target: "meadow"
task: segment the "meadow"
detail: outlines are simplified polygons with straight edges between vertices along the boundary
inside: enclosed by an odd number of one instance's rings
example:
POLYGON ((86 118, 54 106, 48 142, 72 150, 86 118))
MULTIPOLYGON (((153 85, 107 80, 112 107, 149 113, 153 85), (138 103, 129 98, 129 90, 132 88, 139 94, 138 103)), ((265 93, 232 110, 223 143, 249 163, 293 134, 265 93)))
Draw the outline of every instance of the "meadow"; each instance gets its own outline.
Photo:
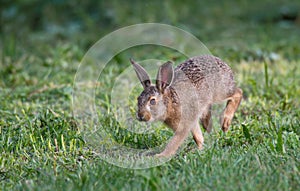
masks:
MULTIPOLYGON (((205 1, 153 1, 149 2, 137 1, 113 1, 109 2, 87 1, 29 1, 6 2, 1 5, 0 50, 0 190, 300 190, 300 41, 300 3, 296 1, 205 1), (202 151, 198 151, 191 137, 187 141, 187 145, 169 161, 159 166, 146 169, 138 169, 123 168, 110 164, 96 155, 92 147, 88 146, 77 118, 73 116, 72 103, 74 88, 74 79, 79 65, 88 49, 96 42, 107 34, 122 27, 145 22, 165 23, 186 30, 201 40, 214 55, 220 57, 232 67, 239 87, 243 89, 244 97, 228 133, 223 133, 218 123, 218 111, 214 119, 214 131, 210 134, 204 133, 206 143, 202 151)), ((184 58, 173 51, 153 47, 143 48, 135 47, 120 53, 111 60, 112 64, 103 73, 105 77, 98 80, 99 86, 94 86, 100 90, 96 97, 96 103, 104 106, 108 111, 112 107, 109 101, 114 79, 130 66, 129 59, 132 55, 145 59, 154 58, 174 61, 177 65, 184 58)), ((143 137, 131 134, 119 127, 117 132, 113 117, 107 111, 107 115, 99 114, 99 120, 114 138, 127 146, 135 148, 143 148, 155 146, 167 140, 172 134, 169 130, 156 131, 152 137, 143 137)))

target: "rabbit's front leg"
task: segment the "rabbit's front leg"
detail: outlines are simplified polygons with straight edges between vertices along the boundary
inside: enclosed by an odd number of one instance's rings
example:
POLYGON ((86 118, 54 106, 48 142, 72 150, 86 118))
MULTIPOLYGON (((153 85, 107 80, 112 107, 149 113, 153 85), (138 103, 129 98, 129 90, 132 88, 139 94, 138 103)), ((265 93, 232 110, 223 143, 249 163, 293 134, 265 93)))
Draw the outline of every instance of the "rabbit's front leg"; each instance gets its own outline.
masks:
POLYGON ((200 127, 198 123, 191 129, 193 130, 191 130, 193 137, 193 138, 196 143, 198 147, 198 149, 202 149, 204 142, 204 138, 200 127))
POLYGON ((211 112, 211 105, 209 105, 204 111, 202 114, 202 116, 200 118, 201 123, 204 129, 209 133, 211 132, 212 128, 211 112))
POLYGON ((157 157, 169 157, 175 154, 178 149, 180 146, 184 141, 190 131, 190 128, 180 128, 175 131, 175 134, 167 145, 163 152, 160 153, 155 155, 157 157))

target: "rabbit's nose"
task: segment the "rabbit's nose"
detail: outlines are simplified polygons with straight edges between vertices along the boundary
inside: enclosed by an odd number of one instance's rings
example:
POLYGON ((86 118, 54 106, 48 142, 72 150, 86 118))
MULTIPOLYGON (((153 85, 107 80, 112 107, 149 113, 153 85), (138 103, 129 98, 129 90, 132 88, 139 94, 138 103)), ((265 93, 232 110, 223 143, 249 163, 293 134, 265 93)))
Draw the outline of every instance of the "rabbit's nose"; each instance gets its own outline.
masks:
POLYGON ((140 121, 147 121, 150 120, 146 117, 148 116, 142 113, 137 113, 137 119, 140 121))
POLYGON ((140 113, 137 113, 137 118, 139 121, 143 121, 144 119, 144 115, 140 113))

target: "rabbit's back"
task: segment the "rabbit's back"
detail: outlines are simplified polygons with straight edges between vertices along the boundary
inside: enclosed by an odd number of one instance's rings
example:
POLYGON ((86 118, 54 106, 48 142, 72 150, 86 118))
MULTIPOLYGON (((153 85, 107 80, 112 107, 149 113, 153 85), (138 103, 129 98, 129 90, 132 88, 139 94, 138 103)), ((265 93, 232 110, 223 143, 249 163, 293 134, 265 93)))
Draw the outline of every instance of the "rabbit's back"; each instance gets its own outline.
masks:
POLYGON ((175 84, 182 80, 184 75, 196 88, 201 98, 206 100, 210 102, 221 101, 234 93, 236 87, 232 70, 230 68, 227 64, 220 59, 214 56, 208 55, 204 55, 206 56, 201 56, 193 57, 187 60, 176 67, 175 72, 175 84))

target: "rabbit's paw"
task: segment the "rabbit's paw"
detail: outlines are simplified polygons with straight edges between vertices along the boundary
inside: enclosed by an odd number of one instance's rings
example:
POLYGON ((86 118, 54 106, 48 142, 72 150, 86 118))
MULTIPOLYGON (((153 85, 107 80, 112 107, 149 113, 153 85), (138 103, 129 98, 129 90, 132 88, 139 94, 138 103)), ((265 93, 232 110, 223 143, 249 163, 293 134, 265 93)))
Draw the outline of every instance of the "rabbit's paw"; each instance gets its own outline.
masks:
POLYGON ((168 158, 174 155, 175 154, 167 153, 162 152, 162 153, 155 154, 154 156, 158 158, 168 158))
POLYGON ((226 116, 224 116, 221 122, 222 126, 222 128, 223 132, 227 132, 231 123, 232 117, 226 116))

